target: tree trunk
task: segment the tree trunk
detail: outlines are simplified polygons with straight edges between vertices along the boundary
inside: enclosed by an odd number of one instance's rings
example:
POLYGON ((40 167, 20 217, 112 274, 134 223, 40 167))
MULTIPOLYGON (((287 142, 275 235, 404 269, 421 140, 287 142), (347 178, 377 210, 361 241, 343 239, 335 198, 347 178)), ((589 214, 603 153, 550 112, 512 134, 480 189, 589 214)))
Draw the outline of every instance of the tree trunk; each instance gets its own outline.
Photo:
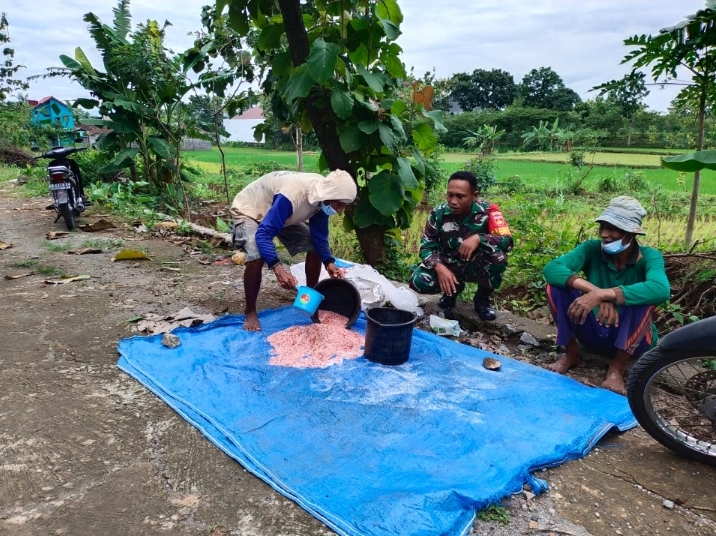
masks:
MULTIPOLYGON (((698 197, 701 172, 697 170, 694 174, 694 179, 686 230, 685 239, 685 248, 688 250, 691 246, 693 239, 693 233, 697 211, 698 197)), ((701 151, 703 147, 706 100, 706 86, 702 85, 699 103, 699 119, 698 126, 697 151, 701 151)))
MULTIPOLYGON (((333 122, 324 120, 324 112, 316 106, 312 97, 308 96, 304 101, 309 119, 313 127, 327 163, 330 170, 341 169, 351 174, 355 181, 356 175, 355 169, 340 143, 339 137, 333 122)), ((300 0, 277 0, 282 14, 293 65, 297 67, 305 63, 310 53, 310 46, 300 7, 300 0)), ((372 265, 383 259, 385 252, 385 246, 383 242, 384 226, 370 226, 363 229, 356 228, 356 233, 366 261, 372 265)))
POLYGON ((302 130, 299 125, 296 129, 296 139, 297 161, 297 168, 299 172, 303 171, 303 137, 302 130))
POLYGON ((364 228, 356 228, 355 231, 366 263, 374 267, 378 266, 384 261, 385 255, 385 245, 383 239, 384 234, 387 228, 383 226, 374 225, 364 228))
POLYGON ((633 124, 633 118, 630 118, 628 126, 628 132, 627 147, 630 147, 631 143, 632 132, 633 124))
POLYGON ((219 151, 221 155, 222 173, 224 181, 227 204, 231 204, 227 175, 225 154, 221 145, 220 139, 218 119, 218 115, 214 115, 215 140, 219 151))

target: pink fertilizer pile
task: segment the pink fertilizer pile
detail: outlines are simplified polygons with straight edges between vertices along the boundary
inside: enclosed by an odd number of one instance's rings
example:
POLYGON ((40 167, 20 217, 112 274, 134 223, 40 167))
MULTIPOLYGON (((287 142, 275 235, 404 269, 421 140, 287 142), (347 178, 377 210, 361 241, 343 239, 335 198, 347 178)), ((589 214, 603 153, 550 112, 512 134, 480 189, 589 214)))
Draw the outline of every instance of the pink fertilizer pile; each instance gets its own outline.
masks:
POLYGON ((345 328, 347 318, 338 314, 326 311, 319 311, 320 324, 316 323, 302 326, 295 326, 270 335, 267 339, 272 346, 273 354, 269 361, 272 365, 302 368, 322 368, 336 364, 341 364, 344 359, 354 359, 363 355, 364 337, 345 328))

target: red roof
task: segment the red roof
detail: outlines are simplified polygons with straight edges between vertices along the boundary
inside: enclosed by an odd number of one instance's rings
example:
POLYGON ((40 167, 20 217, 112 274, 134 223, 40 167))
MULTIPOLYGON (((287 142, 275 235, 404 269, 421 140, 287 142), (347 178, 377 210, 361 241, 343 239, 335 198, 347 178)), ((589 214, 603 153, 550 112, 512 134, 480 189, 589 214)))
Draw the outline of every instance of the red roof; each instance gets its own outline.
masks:
POLYGON ((250 108, 241 114, 235 116, 230 119, 265 119, 262 113, 262 108, 259 106, 250 108))
POLYGON ((53 99, 54 100, 56 101, 64 104, 61 100, 56 98, 52 96, 47 96, 38 101, 32 100, 28 100, 28 104, 29 104, 34 107, 41 105, 53 99))

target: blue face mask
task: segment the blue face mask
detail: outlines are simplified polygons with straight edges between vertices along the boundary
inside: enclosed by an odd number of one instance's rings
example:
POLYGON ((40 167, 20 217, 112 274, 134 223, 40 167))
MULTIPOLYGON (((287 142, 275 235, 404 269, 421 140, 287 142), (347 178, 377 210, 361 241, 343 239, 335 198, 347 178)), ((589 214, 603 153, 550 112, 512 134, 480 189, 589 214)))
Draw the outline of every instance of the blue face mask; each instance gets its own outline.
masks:
POLYGON ((631 239, 625 246, 622 242, 622 240, 618 240, 610 243, 606 243, 602 242, 602 248, 604 252, 610 255, 615 255, 620 253, 626 250, 631 244, 631 239))
POLYGON ((326 203, 322 201, 321 204, 321 208, 326 215, 330 216, 337 215, 338 213, 330 204, 326 204, 326 203))

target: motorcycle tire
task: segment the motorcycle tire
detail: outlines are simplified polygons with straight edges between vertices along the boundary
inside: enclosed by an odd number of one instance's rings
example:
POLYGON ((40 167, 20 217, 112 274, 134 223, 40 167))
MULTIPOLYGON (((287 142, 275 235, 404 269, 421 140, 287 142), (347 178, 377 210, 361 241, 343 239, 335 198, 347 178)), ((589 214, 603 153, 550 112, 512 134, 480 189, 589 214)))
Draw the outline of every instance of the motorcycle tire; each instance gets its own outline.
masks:
POLYGON ((694 393, 700 394, 712 407, 716 395, 712 386, 716 386, 715 371, 710 371, 703 367, 703 361, 716 358, 710 355, 694 355, 694 352, 666 351, 657 346, 642 356, 633 367, 627 382, 627 398, 633 413, 639 423, 649 435, 670 450, 683 457, 709 465, 716 466, 716 420, 695 410, 692 403, 686 396, 695 397, 694 393), (699 392, 689 385, 684 369, 688 372, 694 371, 699 374, 707 378, 704 384, 709 386, 708 391, 699 392), (699 420, 698 424, 693 423, 694 413, 699 420), (687 409, 691 410, 689 414, 679 413, 687 409), (678 383, 682 380, 686 381, 684 387, 678 383), (661 372, 665 372, 665 377, 661 379, 661 372), (693 434, 694 429, 699 431, 697 435, 693 434))
POLYGON ((64 203, 60 205, 60 212, 65 222, 66 226, 69 231, 73 230, 75 227, 75 223, 74 214, 72 209, 68 203, 64 203))

